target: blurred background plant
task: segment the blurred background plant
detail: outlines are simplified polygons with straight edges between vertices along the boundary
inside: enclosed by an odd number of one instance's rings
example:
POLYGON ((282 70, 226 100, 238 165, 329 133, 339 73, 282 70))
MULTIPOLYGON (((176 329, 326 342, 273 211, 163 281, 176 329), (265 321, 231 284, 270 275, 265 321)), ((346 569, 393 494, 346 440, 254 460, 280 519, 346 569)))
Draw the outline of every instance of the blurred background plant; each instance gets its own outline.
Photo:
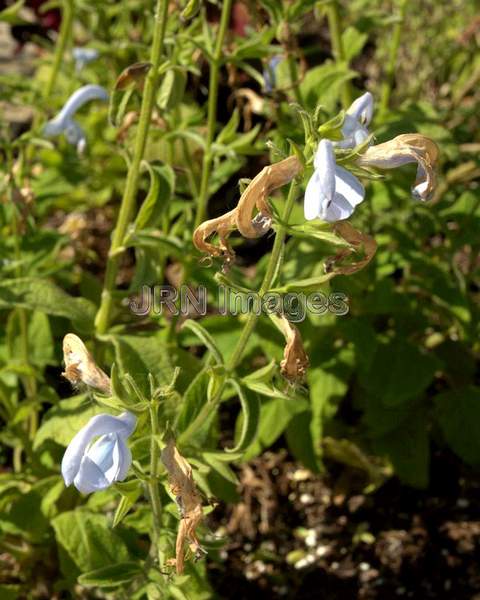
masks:
MULTIPOLYGON (((159 2, 159 14, 148 0, 35 2, 2 2, 0 58, 0 271, 0 416, 2 420, 0 492, 0 590, 2 598, 133 597, 138 598, 277 597, 396 597, 474 598, 480 587, 472 566, 480 541, 478 509, 468 507, 480 484, 480 396, 478 385, 480 70, 480 15, 475 1, 289 0, 159 2), (304 386, 289 386, 279 372, 285 340, 269 318, 261 315, 240 356, 235 356, 236 384, 226 386, 214 352, 228 365, 243 326, 242 318, 218 314, 218 276, 240 288, 259 289, 267 271, 273 235, 253 240, 232 236, 236 259, 229 272, 221 275, 222 261, 204 262, 191 241, 195 225, 235 207, 243 182, 304 144, 303 110, 326 123, 367 89, 375 96, 376 110, 372 128, 377 144, 407 131, 429 135, 441 149, 440 181, 430 204, 413 203, 408 194, 416 167, 406 166, 367 183, 367 198, 350 221, 376 240, 379 249, 367 267, 352 276, 340 275, 315 289, 346 293, 350 302, 347 316, 308 314, 298 326, 311 363, 304 386), (85 498, 63 484, 59 465, 66 445, 91 416, 107 410, 84 388, 74 392, 63 378, 61 340, 68 331, 79 333, 107 372, 114 362, 121 385, 133 377, 141 397, 152 399, 149 373, 159 394, 159 421, 174 428, 208 510, 199 536, 208 558, 186 564, 186 575, 174 575, 167 561, 173 556, 179 515, 168 490, 166 470, 160 470, 161 532, 152 529, 152 512, 141 494, 151 474, 151 437, 146 413, 142 413, 131 445, 135 478, 85 498), (167 314, 134 315, 128 305, 144 285, 167 284, 207 288, 209 314, 182 329, 184 319, 167 314), (90 102, 76 114, 88 141, 83 156, 64 138, 45 139, 42 129, 75 90, 89 83, 108 89, 111 103, 90 102), (193 424, 209 398, 222 401, 200 428, 193 424), (158 536, 162 569, 149 556, 149 537, 158 536), (257 435, 248 434, 248 407, 259 409, 257 435), (96 51, 79 63, 79 48, 96 51), (110 255, 110 236, 117 223, 117 237, 110 255)), ((324 263, 337 249, 321 226, 315 238, 302 231, 303 209, 298 201, 291 212, 289 235, 281 256, 282 270, 276 285, 324 276, 324 263)), ((286 187, 273 202, 277 233, 288 194, 286 187)))

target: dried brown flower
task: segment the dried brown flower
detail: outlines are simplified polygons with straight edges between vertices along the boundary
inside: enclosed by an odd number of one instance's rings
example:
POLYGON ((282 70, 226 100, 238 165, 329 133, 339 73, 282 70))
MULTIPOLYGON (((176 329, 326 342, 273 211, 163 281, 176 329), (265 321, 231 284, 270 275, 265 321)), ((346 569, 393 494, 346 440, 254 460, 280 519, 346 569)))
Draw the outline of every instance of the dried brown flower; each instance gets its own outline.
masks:
POLYGON ((240 197, 237 207, 220 217, 203 222, 194 232, 193 239, 195 246, 201 251, 213 256, 222 256, 229 261, 234 257, 234 253, 227 239, 233 230, 237 229, 245 238, 257 238, 262 236, 270 229, 272 216, 267 197, 276 189, 290 182, 302 170, 302 165, 296 156, 292 156, 263 168, 251 182, 240 197), (219 239, 218 246, 207 241, 213 234, 217 234, 219 239), (257 214, 253 214, 256 208, 257 214))
POLYGON ((190 549, 196 558, 200 557, 204 552, 196 535, 196 530, 203 517, 201 498, 192 476, 192 468, 176 447, 174 438, 170 438, 161 455, 161 459, 167 471, 170 488, 179 509, 181 516, 176 543, 176 556, 175 563, 177 575, 184 571, 185 553, 185 544, 188 543, 190 549))
POLYGON ((70 333, 64 337, 63 344, 63 348, 65 367, 65 372, 61 374, 75 386, 82 383, 99 390, 109 396, 111 392, 111 385, 109 377, 96 364, 93 358, 80 338, 74 334, 70 333))

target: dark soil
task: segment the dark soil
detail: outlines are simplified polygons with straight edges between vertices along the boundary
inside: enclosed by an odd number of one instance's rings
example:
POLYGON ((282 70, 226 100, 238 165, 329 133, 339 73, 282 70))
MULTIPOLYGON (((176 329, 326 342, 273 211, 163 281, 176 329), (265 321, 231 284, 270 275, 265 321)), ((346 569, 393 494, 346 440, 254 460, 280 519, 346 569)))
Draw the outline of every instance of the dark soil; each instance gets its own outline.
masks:
POLYGON ((346 473, 319 476, 311 473, 289 458, 284 452, 274 453, 267 452, 240 471, 242 502, 229 508, 219 506, 213 513, 213 527, 224 529, 229 541, 221 555, 221 561, 209 561, 210 579, 219 597, 233 600, 287 598, 302 600, 394 599, 399 598, 421 599, 480 600, 480 473, 469 470, 450 454, 438 451, 432 458, 431 482, 428 490, 417 490, 404 486, 394 477, 372 494, 339 492, 346 473))

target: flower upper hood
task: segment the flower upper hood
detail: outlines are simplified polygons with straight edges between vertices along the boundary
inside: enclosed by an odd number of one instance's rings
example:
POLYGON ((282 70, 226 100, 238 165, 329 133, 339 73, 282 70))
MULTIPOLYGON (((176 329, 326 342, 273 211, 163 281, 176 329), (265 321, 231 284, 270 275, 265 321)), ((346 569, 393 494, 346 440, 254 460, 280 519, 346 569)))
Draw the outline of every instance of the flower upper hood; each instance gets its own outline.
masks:
POLYGON ((63 458, 61 467, 62 475, 67 486, 73 484, 81 493, 89 493, 107 488, 115 481, 122 481, 126 476, 132 460, 131 453, 126 442, 136 427, 136 417, 127 411, 117 417, 107 414, 100 414, 93 417, 74 437, 67 448, 63 458))

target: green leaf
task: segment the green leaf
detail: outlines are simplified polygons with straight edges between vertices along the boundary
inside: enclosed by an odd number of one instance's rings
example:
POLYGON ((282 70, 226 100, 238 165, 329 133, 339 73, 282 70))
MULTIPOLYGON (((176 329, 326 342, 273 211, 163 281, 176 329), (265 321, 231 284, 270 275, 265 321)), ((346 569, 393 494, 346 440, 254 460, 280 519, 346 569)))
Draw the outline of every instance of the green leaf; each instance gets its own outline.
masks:
POLYGON ((470 464, 476 466, 480 466, 480 391, 477 387, 469 386, 440 394, 435 397, 435 414, 447 442, 453 450, 461 459, 470 464))
POLYGON ((382 399, 382 403, 387 407, 395 407, 421 394, 430 384, 439 365, 439 361, 433 357, 421 351, 419 347, 401 339, 395 339, 386 344, 379 344, 370 368, 360 379, 362 384, 368 392, 377 396, 382 399))
POLYGON ((134 226, 137 231, 143 230, 146 227, 153 228, 157 224, 159 219, 166 209, 171 198, 175 187, 175 174, 172 168, 168 165, 153 165, 145 161, 150 175, 150 187, 147 196, 143 202, 136 218, 134 226))
POLYGON ((213 357, 218 365, 223 365, 224 361, 222 356, 213 338, 207 330, 201 325, 196 321, 189 319, 182 324, 182 329, 187 329, 193 332, 202 342, 208 349, 211 353, 213 357))
POLYGON ((135 479, 131 481, 116 483, 114 488, 119 491, 122 496, 115 513, 112 526, 115 527, 121 522, 135 503, 136 503, 142 492, 141 482, 135 479))
POLYGON ((45 279, 27 278, 20 278, 5 281, 0 283, 0 309, 21 307, 42 312, 51 315, 70 319, 79 330, 86 332, 93 330, 93 323, 96 310, 94 305, 86 299, 72 297, 53 283, 45 279))
POLYGON ((115 127, 119 125, 125 114, 131 98, 135 91, 135 88, 131 88, 126 90, 118 89, 114 89, 111 91, 108 110, 108 118, 110 123, 115 127))
POLYGON ((79 576, 77 581, 82 585, 88 587, 116 587, 130 582, 142 573, 141 565, 135 562, 127 561, 90 571, 79 576))
POLYGON ((159 88, 157 99, 158 106, 163 110, 168 111, 180 104, 184 96, 187 79, 187 76, 184 70, 177 67, 178 68, 173 68, 166 72, 159 88))
POLYGON ((368 34, 358 31, 355 27, 349 26, 343 31, 342 36, 342 43, 345 50, 345 59, 348 63, 353 59, 360 53, 368 39, 368 34))
POLYGON ((312 415, 310 411, 305 411, 293 416, 288 425, 286 431, 286 435, 288 446, 294 457, 302 462, 304 466, 314 472, 318 472, 319 470, 316 453, 310 429, 312 419, 312 415))
MULTIPOLYGON (((186 391, 183 400, 180 411, 176 423, 176 427, 180 433, 185 431, 188 427, 195 419, 207 401, 208 393, 208 388, 210 380, 210 374, 208 369, 204 369, 195 377, 186 391)), ((211 418, 208 419, 201 431, 197 433, 197 437, 204 440, 210 426, 211 422, 215 415, 215 411, 211 411, 211 418)))
POLYGON ((221 131, 218 135, 215 141, 219 144, 228 144, 234 140, 236 136, 236 133, 240 123, 240 115, 238 107, 236 107, 233 112, 231 117, 228 122, 221 131))
POLYGON ((34 442, 34 449, 39 448, 42 443, 47 440, 52 440, 56 443, 64 446, 68 445, 76 433, 87 423, 89 419, 105 410, 92 401, 85 393, 71 398, 59 401, 59 404, 50 409, 43 418, 43 422, 36 434, 34 442))
MULTIPOLYGON (((48 316, 42 312, 36 311, 27 315, 28 323, 28 358, 30 363, 42 368, 52 363, 54 351, 53 341, 48 316)), ((22 356, 22 345, 21 316, 19 311, 12 311, 8 318, 7 327, 7 341, 10 360, 16 360, 22 356)))
POLYGON ((202 456, 205 462, 222 477, 233 484, 233 485, 238 486, 239 482, 237 477, 235 474, 225 461, 219 460, 215 453, 203 453, 202 456))
POLYGON ((328 273, 323 275, 316 277, 294 281, 278 288, 274 288, 268 291, 277 293, 300 292, 307 292, 318 291, 319 286, 325 283, 334 277, 336 275, 333 273, 328 273))
POLYGON ((0 22, 4 22, 12 25, 16 25, 27 24, 29 23, 19 16, 19 14, 25 3, 25 0, 17 0, 15 3, 0 11, 0 22))
POLYGON ((242 413, 241 427, 237 442, 233 448, 225 448, 225 452, 237 453, 242 452, 253 443, 258 429, 260 410, 260 403, 257 394, 242 386, 235 379, 230 379, 228 383, 235 389, 240 401, 242 413))
POLYGON ((80 573, 100 569, 109 566, 115 566, 119 563, 128 562, 130 558, 126 544, 117 532, 111 529, 111 523, 106 516, 81 509, 62 513, 52 520, 52 525, 54 529, 57 542, 60 548, 60 562, 63 574, 70 580, 75 579, 80 573))
POLYGON ((21 585, 5 584, 0 584, 0 597, 4 600, 18 600, 21 596, 21 585))
POLYGON ((307 402, 296 398, 295 400, 281 398, 277 398, 261 403, 260 413, 259 426, 256 440, 245 453, 244 460, 248 460, 259 454, 262 450, 271 446, 286 429, 291 420, 295 415, 304 411, 308 408, 307 402))
POLYGON ((355 77, 356 73, 344 66, 335 63, 327 62, 320 66, 315 67, 307 71, 306 75, 300 85, 300 91, 309 109, 314 110, 318 103, 323 104, 328 111, 333 111, 339 96, 341 88, 345 82, 355 77))
POLYGON ((307 380, 309 384, 312 415, 310 425, 310 432, 317 457, 321 457, 323 435, 326 422, 330 421, 335 415, 342 400, 347 392, 353 356, 349 349, 343 349, 332 359, 323 361, 321 367, 310 368, 307 372, 307 380))
POLYGON ((417 410, 411 417, 395 430, 390 432, 385 436, 373 439, 373 448, 377 454, 386 455, 391 461, 397 474, 403 482, 413 487, 424 488, 428 486, 430 453, 428 427, 425 411, 417 410))
POLYGON ((169 385, 171 381, 177 366, 181 369, 177 382, 177 387, 180 392, 186 389, 192 378, 199 370, 199 362, 189 353, 171 344, 167 344, 160 335, 112 335, 106 337, 114 344, 116 355, 116 363, 122 376, 129 374, 133 379, 144 396, 148 397, 150 390, 148 379, 148 373, 152 374, 159 385, 169 385))

